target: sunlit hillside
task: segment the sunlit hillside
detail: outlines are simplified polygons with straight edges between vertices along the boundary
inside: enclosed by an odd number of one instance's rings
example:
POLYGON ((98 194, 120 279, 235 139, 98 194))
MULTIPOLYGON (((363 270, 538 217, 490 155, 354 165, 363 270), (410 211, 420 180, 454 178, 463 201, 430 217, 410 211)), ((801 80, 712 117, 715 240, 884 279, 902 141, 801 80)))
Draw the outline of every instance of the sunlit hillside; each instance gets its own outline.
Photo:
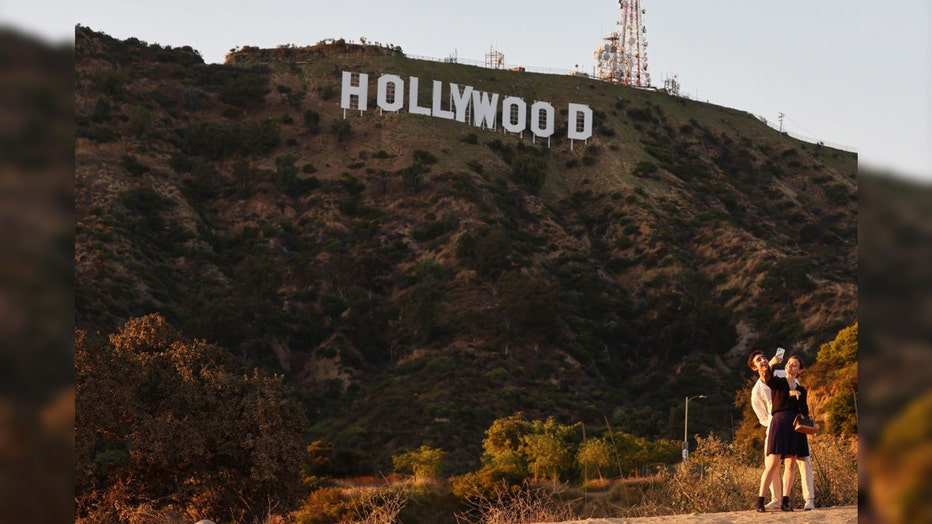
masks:
POLYGON ((390 467, 392 454, 426 445, 447 450, 450 473, 470 471, 480 460, 483 434, 493 421, 520 411, 531 417, 614 426, 636 435, 670 440, 682 435, 684 395, 707 394, 690 409, 689 433, 730 438, 737 413, 731 401, 750 376, 745 361, 749 349, 782 346, 814 359, 821 345, 857 320, 857 155, 784 136, 743 111, 577 77, 518 72, 409 59, 393 49, 336 44, 235 52, 225 65, 205 65, 195 50, 114 39, 79 26, 76 35, 75 106, 76 324, 92 332, 112 333, 130 319, 157 312, 186 337, 214 343, 268 371, 280 373, 297 392, 312 428, 308 438, 324 439, 349 452, 354 473, 370 474, 390 467), (556 128, 551 142, 419 114, 379 112, 375 81, 384 74, 420 79, 419 99, 428 107, 433 80, 554 106, 556 128), (369 74, 369 108, 365 113, 340 108, 343 71, 369 74), (593 109, 593 136, 584 142, 567 140, 567 106, 573 102, 593 109))

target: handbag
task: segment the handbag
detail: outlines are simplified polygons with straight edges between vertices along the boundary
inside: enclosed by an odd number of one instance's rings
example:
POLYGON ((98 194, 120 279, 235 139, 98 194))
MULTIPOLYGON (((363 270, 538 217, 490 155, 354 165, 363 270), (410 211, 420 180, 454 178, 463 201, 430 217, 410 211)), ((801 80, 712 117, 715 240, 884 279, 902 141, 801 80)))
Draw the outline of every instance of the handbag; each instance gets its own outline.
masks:
POLYGON ((818 431, 812 418, 807 415, 800 413, 795 417, 793 425, 796 432, 807 434, 814 434, 818 431))

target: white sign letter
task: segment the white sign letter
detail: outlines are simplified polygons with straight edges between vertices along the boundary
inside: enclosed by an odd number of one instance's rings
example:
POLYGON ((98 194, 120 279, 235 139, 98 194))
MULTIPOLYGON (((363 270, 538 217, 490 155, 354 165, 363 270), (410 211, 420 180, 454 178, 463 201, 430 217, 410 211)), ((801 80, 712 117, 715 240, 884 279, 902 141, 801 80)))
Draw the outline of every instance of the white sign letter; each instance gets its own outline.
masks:
POLYGON ((365 111, 367 107, 368 79, 368 75, 364 73, 358 73, 359 82, 357 86, 352 85, 352 77, 354 73, 343 71, 342 76, 341 109, 358 109, 361 111, 365 111), (351 106, 351 95, 357 95, 357 108, 351 106))
POLYGON ((377 100, 378 106, 385 111, 389 111, 396 112, 403 107, 404 87, 404 82, 399 76, 392 74, 387 74, 380 77, 378 81, 377 100), (388 102, 389 94, 389 83, 391 87, 392 102, 388 102))
POLYGON ((593 111, 586 105, 582 104, 568 103, 568 138, 572 140, 586 140, 592 136, 592 121, 593 111))
POLYGON ((433 82, 432 104, 433 112, 433 116, 446 119, 454 119, 454 114, 452 110, 443 110, 441 106, 443 100, 442 95, 442 82, 435 80, 433 82))
POLYGON ((504 99, 502 103, 503 120, 502 125, 508 131, 515 133, 520 133, 524 131, 526 127, 526 104, 523 99, 511 96, 504 99))
POLYGON ((422 107, 418 105, 418 87, 419 81, 417 77, 410 77, 409 84, 409 112, 412 114, 431 115, 431 109, 427 107, 422 107))
POLYGON ((496 112, 498 101, 498 94, 493 94, 477 91, 472 91, 472 97, 474 116, 474 127, 481 127, 485 124, 486 128, 491 129, 495 129, 496 112))
POLYGON ((455 108, 455 119, 460 122, 466 122, 466 115, 473 88, 472 86, 465 86, 461 95, 458 84, 451 83, 451 92, 453 99, 453 104, 455 108))
POLYGON ((555 111, 552 105, 547 102, 537 101, 531 106, 531 122, 530 129, 535 136, 542 138, 548 138, 554 133, 555 119, 555 111))

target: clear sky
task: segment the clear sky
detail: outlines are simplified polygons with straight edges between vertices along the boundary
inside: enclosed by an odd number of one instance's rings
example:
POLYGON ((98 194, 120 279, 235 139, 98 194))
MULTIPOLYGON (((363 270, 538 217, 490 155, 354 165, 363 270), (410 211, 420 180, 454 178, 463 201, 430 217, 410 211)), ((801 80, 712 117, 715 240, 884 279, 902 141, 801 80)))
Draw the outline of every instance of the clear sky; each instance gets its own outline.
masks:
MULTIPOLYGON (((790 132, 857 149, 862 166, 889 169, 902 176, 932 183, 932 4, 927 0, 641 0, 649 45, 647 50, 653 86, 662 86, 664 77, 677 73, 683 93, 692 98, 751 112, 777 125, 779 113, 784 113, 784 128, 790 132)), ((409 55, 443 58, 456 52, 459 58, 481 62, 493 46, 505 55, 506 65, 593 72, 592 51, 615 26, 619 13, 618 0, 590 0, 571 2, 560 0, 389 0, 263 0, 222 2, 201 0, 32 0, 0 3, 0 19, 50 41, 73 40, 73 27, 77 23, 121 39, 135 37, 147 42, 175 46, 191 45, 208 62, 223 62, 225 54, 237 46, 311 45, 326 38, 365 39, 399 46, 409 55)))

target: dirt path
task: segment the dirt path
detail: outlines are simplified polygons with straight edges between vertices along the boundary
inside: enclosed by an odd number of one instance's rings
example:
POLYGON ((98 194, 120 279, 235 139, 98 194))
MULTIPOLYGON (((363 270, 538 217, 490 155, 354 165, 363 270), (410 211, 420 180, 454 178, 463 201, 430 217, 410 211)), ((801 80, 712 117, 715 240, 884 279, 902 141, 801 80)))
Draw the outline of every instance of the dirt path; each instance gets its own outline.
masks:
POLYGON ((631 518, 603 518, 579 520, 557 523, 544 523, 548 524, 667 524, 685 522, 692 524, 751 524, 790 523, 807 524, 811 523, 828 524, 856 524, 858 520, 858 506, 844 506, 842 507, 818 508, 811 511, 796 511, 792 512, 770 511, 765 514, 761 514, 751 510, 746 511, 698 514, 687 514, 653 517, 631 518))

